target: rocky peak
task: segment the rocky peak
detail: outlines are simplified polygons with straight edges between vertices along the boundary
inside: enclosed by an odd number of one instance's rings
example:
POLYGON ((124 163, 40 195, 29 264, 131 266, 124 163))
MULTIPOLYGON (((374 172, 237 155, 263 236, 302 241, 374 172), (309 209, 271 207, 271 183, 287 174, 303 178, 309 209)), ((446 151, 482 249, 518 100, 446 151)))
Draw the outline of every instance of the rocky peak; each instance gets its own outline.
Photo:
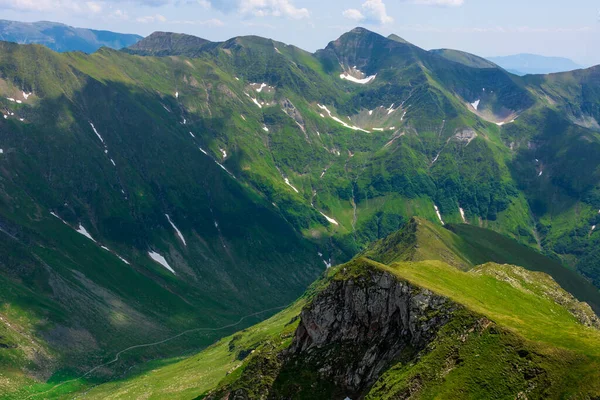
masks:
POLYGON ((401 280, 388 273, 362 264, 359 268, 367 268, 360 275, 347 278, 333 280, 327 288, 314 299, 310 306, 301 313, 301 319, 291 346, 286 355, 287 360, 283 369, 309 368, 318 372, 318 380, 322 382, 333 382, 340 392, 352 397, 360 395, 373 384, 380 375, 394 361, 411 358, 433 341, 439 329, 451 319, 454 311, 461 307, 445 298, 401 280))

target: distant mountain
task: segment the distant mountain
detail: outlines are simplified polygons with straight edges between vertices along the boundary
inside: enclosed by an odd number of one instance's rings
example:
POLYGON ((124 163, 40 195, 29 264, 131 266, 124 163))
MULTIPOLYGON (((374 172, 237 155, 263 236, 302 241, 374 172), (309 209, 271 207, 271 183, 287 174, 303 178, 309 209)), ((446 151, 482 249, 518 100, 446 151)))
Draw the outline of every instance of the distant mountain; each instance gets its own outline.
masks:
POLYGON ((80 51, 88 53, 92 53, 102 47, 107 47, 115 49, 119 49, 131 46, 143 38, 142 36, 131 34, 124 34, 107 31, 103 31, 80 28, 77 28, 54 22, 38 22, 30 23, 4 20, 0 20, 0 40, 22 44, 41 44, 57 52, 80 51))
POLYGON ((496 68, 499 66, 481 57, 468 53, 456 50, 448 49, 437 49, 435 50, 431 50, 432 53, 436 54, 445 58, 448 60, 460 63, 464 65, 476 68, 496 68))
POLYGON ((156 32, 124 50, 132 54, 157 56, 168 55, 184 55, 193 56, 202 50, 203 46, 212 43, 204 39, 190 35, 161 32, 156 32))
POLYGON ((518 75, 537 74, 545 74, 570 71, 583 68, 570 59, 559 57, 549 57, 531 54, 518 54, 509 56, 495 57, 487 57, 488 60, 500 66, 510 72, 518 75))

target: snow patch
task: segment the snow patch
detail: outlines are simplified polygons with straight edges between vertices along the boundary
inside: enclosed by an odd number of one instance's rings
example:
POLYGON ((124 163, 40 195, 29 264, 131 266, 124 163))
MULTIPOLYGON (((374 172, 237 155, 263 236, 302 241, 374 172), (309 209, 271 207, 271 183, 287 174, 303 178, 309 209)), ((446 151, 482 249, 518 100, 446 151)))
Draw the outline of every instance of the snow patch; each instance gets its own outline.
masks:
POLYGON ((538 177, 541 177, 543 174, 543 170, 541 170, 538 175, 538 177))
POLYGON ((224 166, 215 160, 215 161, 220 168, 221 168, 231 176, 232 178, 236 179, 234 175, 224 166))
POLYGON ((165 214, 166 217, 168 221, 173 228, 176 232, 176 233, 185 246, 187 246, 186 240, 185 239, 181 232, 172 221, 169 215, 167 214, 165 214))
POLYGON ((194 138, 195 138, 195 136, 190 130, 189 134, 194 138))
POLYGON ((13 98, 6 98, 7 100, 11 102, 15 102, 15 99, 13 98))
POLYGON ((0 154, 3 154, 4 152, 4 150, 0 148, 0 154))
POLYGON ((368 76, 368 77, 361 79, 356 78, 346 73, 340 74, 340 76, 341 80, 346 80, 359 84, 367 84, 369 83, 375 79, 377 75, 368 76))
POLYGON ((284 179, 285 183, 289 186, 297 193, 299 193, 298 189, 297 189, 292 185, 287 177, 285 178, 284 179))
POLYGON ((335 219, 331 218, 324 214, 325 213, 320 212, 321 215, 326 218, 328 222, 337 226, 339 225, 337 221, 335 219))
POLYGON ((115 166, 116 167, 115 161, 112 159, 110 159, 110 160, 114 167, 115 166))
POLYGON ((252 100, 258 107, 262 109, 262 105, 260 104, 256 98, 252 98, 252 100))
POLYGON ((204 154, 208 156, 208 154, 205 150, 200 147, 198 147, 200 151, 204 154))
POLYGON ((130 262, 129 262, 125 259, 119 255, 115 253, 112 253, 123 262, 128 265, 131 265, 130 262))
POLYGON ((465 218, 465 213, 463 208, 459 207, 459 209, 463 222, 467 223, 466 216, 465 218))
POLYGON ((378 131, 383 132, 384 130, 384 128, 372 128, 374 131, 378 131))
POLYGON ((104 141, 101 135, 99 134, 94 125, 92 122, 89 122, 89 123, 92 128, 94 132, 101 141, 103 144, 104 142, 104 141))
POLYGON ((437 215, 442 225, 446 225, 445 224, 443 220, 440 212, 438 206, 434 204, 434 207, 437 215))
POLYGON ((336 117, 332 115, 331 111, 325 106, 323 105, 317 104, 318 107, 323 110, 327 112, 330 117, 331 118, 335 121, 347 128, 360 131, 367 133, 371 133, 369 131, 356 126, 352 126, 347 124, 347 123, 336 117))
POLYGON ((478 107, 480 103, 480 100, 479 99, 475 101, 476 102, 471 103, 472 107, 476 110, 478 110, 478 107))
POLYGON ((116 253, 112 251, 112 250, 105 246, 101 246, 102 249, 111 253, 123 262, 128 265, 130 265, 130 263, 125 259, 116 253))
POLYGON ((269 131, 268 127, 264 126, 263 127, 262 129, 266 132, 270 132, 269 131))
POLYGON ((258 89, 256 89, 256 92, 261 93, 264 88, 268 86, 266 83, 262 83, 258 89))
POLYGON ((66 225, 70 226, 69 225, 69 224, 54 212, 50 212, 50 214, 58 219, 66 225))
POLYGON ((227 158, 227 154, 226 150, 220 148, 220 150, 223 156, 223 158, 227 158))
POLYGON ((172 267, 171 267, 163 256, 153 251, 148 251, 148 254, 153 260, 161 265, 167 269, 175 275, 176 274, 172 267))
POLYGON ((23 90, 22 94, 25 100, 28 100, 29 96, 33 93, 27 93, 24 91, 23 90))
POLYGON ((246 121, 246 119, 244 115, 240 115, 243 120, 246 121))
POLYGON ((370 110, 369 113, 370 116, 372 116, 373 112, 373 110, 370 110))
POLYGON ((96 242, 86 229, 80 223, 78 229, 76 229, 77 232, 91 240, 91 241, 96 242))

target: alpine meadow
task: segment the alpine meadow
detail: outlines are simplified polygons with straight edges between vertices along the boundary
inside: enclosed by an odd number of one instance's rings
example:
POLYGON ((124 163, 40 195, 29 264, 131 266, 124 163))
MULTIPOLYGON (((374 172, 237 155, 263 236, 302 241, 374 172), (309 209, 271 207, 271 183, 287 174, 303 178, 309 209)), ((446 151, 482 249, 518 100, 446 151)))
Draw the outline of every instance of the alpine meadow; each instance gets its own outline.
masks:
MULTIPOLYGON (((525 74, 530 70, 578 67, 573 61, 532 56, 484 57, 453 49, 424 50, 395 34, 381 36, 376 28, 353 28, 315 52, 259 36, 239 36, 217 42, 186 34, 157 31, 145 37, 50 23, 0 22, 0 333, 0 399, 189 399, 222 400, 277 399, 600 399, 600 66, 546 74, 525 74)), ((63 2, 59 6, 77 16, 82 7, 117 7, 116 2, 63 2)), ((369 27, 372 4, 382 0, 366 0, 362 9, 343 12, 369 27)), ((263 4, 287 4, 282 13, 303 11, 282 0, 263 4)), ((178 7, 175 1, 155 6, 141 0, 139 7, 178 7)), ((157 15, 136 23, 168 23, 157 15)), ((403 2, 407 8, 428 6, 418 2, 403 2)), ((212 1, 206 9, 225 14, 212 1)), ((17 1, 7 1, 9 10, 18 10, 17 1)))

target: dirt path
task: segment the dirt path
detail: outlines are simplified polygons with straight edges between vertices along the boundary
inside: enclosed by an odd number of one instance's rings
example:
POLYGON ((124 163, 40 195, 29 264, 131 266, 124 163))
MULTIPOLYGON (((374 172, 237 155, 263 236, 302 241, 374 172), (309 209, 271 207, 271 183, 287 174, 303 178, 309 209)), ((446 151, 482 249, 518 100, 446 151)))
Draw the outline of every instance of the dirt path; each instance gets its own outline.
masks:
POLYGON ((187 330, 163 340, 155 342, 131 346, 118 352, 112 360, 96 366, 77 378, 62 382, 43 392, 32 394, 27 397, 27 399, 37 398, 54 390, 59 387, 86 377, 101 368, 108 366, 117 362, 123 354, 132 350, 156 346, 166 343, 188 334, 198 332, 212 332, 219 331, 234 327, 240 324, 245 320, 253 317, 273 311, 280 311, 288 306, 282 306, 264 310, 251 314, 245 316, 241 318, 236 322, 231 324, 216 328, 198 328, 187 330))

